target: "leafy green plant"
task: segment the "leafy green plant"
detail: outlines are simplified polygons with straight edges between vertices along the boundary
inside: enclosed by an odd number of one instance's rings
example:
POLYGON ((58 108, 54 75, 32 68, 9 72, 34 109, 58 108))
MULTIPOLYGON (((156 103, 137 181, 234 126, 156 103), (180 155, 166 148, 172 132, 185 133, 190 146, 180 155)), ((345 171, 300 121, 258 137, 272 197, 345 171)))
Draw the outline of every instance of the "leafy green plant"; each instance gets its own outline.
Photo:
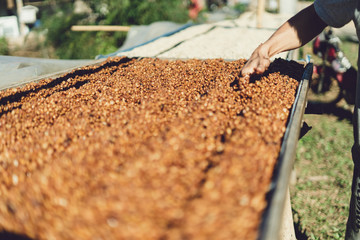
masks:
POLYGON ((242 13, 246 11, 248 7, 248 4, 240 3, 236 3, 234 7, 234 9, 240 13, 242 13))
POLYGON ((73 32, 70 30, 72 25, 80 24, 85 25, 146 25, 156 21, 170 21, 182 23, 188 20, 186 5, 180 0, 123 0, 119 1, 111 0, 92 0, 87 2, 92 10, 92 14, 77 14, 73 13, 73 3, 69 3, 60 5, 56 5, 43 14, 44 27, 48 29, 47 43, 56 49, 56 53, 59 58, 68 58, 72 59, 79 58, 93 58, 97 55, 102 54, 107 54, 116 51, 121 45, 126 37, 126 33, 122 32, 73 32))
POLYGON ((151 24, 152 22, 166 20, 177 22, 184 22, 188 20, 186 5, 180 0, 174 0, 170 1, 166 0, 124 0, 120 1, 108 0, 94 0, 90 2, 90 5, 94 11, 100 13, 103 21, 104 19, 104 24, 133 25, 151 24), (104 8, 108 10, 100 10, 104 8))
POLYGON ((0 38, 0 55, 8 55, 9 53, 9 49, 7 41, 5 38, 0 38))

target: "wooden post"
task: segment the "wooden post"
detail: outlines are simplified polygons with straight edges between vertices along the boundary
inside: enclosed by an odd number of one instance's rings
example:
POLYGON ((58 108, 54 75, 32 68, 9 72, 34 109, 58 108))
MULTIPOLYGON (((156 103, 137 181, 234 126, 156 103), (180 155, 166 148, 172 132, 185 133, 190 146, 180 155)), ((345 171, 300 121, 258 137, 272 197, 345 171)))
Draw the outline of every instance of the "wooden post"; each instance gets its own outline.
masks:
POLYGON ((263 16, 265 8, 265 0, 258 0, 257 8, 256 19, 257 19, 256 26, 257 28, 261 28, 262 26, 263 16))
POLYGON ((21 17, 23 5, 23 1, 21 0, 16 0, 17 11, 17 15, 19 20, 20 35, 23 36, 24 36, 25 32, 24 33, 25 29, 25 25, 22 21, 21 23, 21 17))
POLYGON ((15 7, 14 0, 7 0, 7 9, 13 9, 15 7))
POLYGON ((126 32, 130 30, 130 26, 120 26, 102 25, 75 25, 71 27, 72 32, 73 31, 119 31, 126 32))

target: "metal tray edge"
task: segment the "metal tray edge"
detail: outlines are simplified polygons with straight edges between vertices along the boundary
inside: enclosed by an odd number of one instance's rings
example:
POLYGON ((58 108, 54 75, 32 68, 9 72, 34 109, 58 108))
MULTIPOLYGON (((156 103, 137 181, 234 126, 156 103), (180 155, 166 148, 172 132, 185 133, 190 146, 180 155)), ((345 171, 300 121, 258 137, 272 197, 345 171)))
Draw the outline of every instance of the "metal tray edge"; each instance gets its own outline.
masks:
POLYGON ((267 197, 268 199, 268 204, 263 214, 262 222, 260 226, 258 240, 274 240, 279 239, 282 222, 285 199, 287 193, 289 182, 291 172, 294 164, 296 149, 302 123, 302 118, 304 114, 307 102, 307 95, 312 74, 313 68, 313 63, 308 63, 305 67, 303 75, 300 81, 296 97, 289 118, 283 140, 277 163, 273 173, 273 177, 267 197))

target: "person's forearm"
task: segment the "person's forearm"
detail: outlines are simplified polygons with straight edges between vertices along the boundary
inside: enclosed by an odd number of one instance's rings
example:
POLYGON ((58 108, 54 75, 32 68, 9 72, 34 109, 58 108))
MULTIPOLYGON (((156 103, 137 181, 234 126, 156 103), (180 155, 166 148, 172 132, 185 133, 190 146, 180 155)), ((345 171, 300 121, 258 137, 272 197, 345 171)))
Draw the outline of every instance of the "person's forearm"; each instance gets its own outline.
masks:
POLYGON ((327 26, 319 17, 316 13, 313 4, 312 5, 303 10, 290 19, 285 23, 264 43, 257 47, 241 71, 241 76, 248 76, 255 73, 259 74, 263 73, 270 64, 270 58, 279 53, 300 47, 308 42, 320 33, 327 26))
POLYGON ((263 44, 263 47, 268 50, 267 51, 269 58, 279 53, 290 50, 295 49, 301 46, 302 45, 300 40, 298 39, 298 35, 296 30, 292 27, 290 25, 287 21, 263 44))
POLYGON ((298 48, 304 45, 310 41, 322 31, 327 25, 320 19, 316 13, 313 4, 300 12, 290 19, 279 28, 264 44, 268 49, 269 58, 281 52, 282 52, 298 48))

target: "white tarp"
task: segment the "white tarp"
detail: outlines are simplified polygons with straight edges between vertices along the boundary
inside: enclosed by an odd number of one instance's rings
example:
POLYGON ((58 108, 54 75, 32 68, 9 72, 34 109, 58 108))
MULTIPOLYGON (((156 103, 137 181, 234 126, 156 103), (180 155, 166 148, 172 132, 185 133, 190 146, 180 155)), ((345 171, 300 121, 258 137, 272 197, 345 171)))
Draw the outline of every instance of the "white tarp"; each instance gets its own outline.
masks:
POLYGON ((0 90, 5 89, 11 87, 18 86, 24 83, 31 82, 31 80, 38 78, 39 76, 43 76, 47 74, 51 74, 65 70, 86 65, 87 64, 95 63, 97 61, 92 59, 86 60, 65 60, 51 59, 29 58, 25 57, 5 56, 0 56, 0 90))

